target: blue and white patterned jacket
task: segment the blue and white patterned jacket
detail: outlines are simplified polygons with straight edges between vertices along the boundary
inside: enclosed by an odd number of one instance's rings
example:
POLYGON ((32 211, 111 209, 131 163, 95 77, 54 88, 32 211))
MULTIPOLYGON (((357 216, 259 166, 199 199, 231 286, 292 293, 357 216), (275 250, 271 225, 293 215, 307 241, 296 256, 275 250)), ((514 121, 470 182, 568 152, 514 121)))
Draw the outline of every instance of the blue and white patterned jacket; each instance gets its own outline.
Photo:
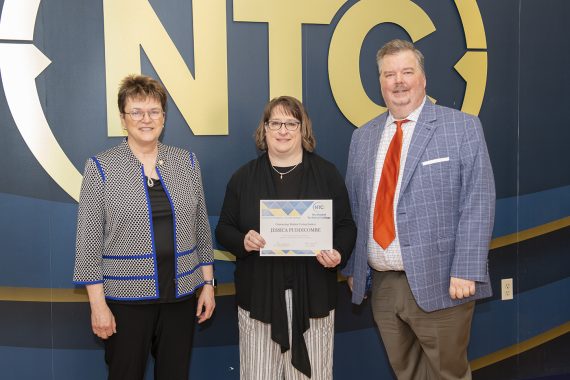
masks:
MULTIPOLYGON (((159 298, 157 264, 149 196, 142 165, 132 152, 125 139, 121 144, 89 159, 86 163, 79 201, 75 265, 73 281, 77 284, 88 284, 103 283, 106 298, 116 300, 138 300, 159 298)), ((201 266, 213 264, 212 239, 204 197, 199 164, 194 154, 184 150, 158 143, 157 170, 173 211, 176 296, 181 297, 192 293, 204 284, 201 266)))

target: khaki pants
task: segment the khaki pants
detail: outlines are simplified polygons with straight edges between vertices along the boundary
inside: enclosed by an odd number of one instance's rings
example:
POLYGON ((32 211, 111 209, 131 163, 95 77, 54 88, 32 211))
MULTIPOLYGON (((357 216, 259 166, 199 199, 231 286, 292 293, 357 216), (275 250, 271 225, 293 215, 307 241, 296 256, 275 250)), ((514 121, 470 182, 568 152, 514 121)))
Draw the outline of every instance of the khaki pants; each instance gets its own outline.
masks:
POLYGON ((412 294, 404 272, 381 272, 373 271, 372 310, 388 355, 390 363, 399 380, 416 379, 460 379, 471 380, 471 372, 467 356, 467 350, 475 301, 450 308, 428 313, 419 308, 412 294))

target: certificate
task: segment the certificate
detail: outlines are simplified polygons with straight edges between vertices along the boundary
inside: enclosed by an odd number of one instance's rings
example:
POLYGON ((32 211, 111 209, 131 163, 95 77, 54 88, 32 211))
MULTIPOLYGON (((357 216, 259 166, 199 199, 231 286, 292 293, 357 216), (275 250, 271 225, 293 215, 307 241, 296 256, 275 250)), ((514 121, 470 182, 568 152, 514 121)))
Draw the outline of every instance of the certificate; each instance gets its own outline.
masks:
POLYGON ((315 256, 322 250, 331 250, 333 233, 332 224, 332 199, 325 200, 260 200, 260 233, 266 242, 265 246, 260 252, 260 256, 272 256, 297 257, 315 256))

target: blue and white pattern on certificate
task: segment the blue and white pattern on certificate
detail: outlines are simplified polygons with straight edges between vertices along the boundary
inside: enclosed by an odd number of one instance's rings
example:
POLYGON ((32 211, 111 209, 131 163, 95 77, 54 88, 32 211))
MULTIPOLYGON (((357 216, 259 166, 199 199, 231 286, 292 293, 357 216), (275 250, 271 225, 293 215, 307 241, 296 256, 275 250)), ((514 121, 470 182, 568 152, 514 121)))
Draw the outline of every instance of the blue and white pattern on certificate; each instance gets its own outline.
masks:
POLYGON ((260 200, 260 233, 266 242, 265 247, 260 250, 260 256, 316 256, 322 250, 332 250, 332 200, 260 200))

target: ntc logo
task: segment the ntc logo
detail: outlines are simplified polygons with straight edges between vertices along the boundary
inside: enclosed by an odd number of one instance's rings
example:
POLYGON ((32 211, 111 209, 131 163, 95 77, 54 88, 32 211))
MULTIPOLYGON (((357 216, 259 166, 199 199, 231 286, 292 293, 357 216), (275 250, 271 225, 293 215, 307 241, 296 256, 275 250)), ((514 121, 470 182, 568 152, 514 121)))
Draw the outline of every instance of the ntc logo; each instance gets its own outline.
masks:
MULTIPOLYGON (((115 102, 117 83, 127 74, 141 72, 141 46, 192 132, 197 135, 227 135, 229 131, 227 8, 225 0, 192 0, 194 68, 192 73, 148 0, 102 0, 105 54, 105 77, 107 96, 107 136, 123 136, 115 102)), ((7 102, 15 122, 25 142, 43 168, 69 195, 78 201, 81 176, 59 144, 52 132, 39 100, 35 80, 52 62, 33 44, 34 28, 41 0, 5 0, 0 20, 0 70, 7 102)), ((352 124, 358 126, 386 110, 368 97, 362 83, 359 59, 363 42, 369 31, 378 25, 389 23, 399 25, 415 42, 435 32, 436 28, 428 14, 417 4, 408 0, 360 0, 345 9, 334 29, 328 49, 328 78, 334 100, 339 109, 352 124)), ((347 0, 233 0, 233 22, 267 23, 268 38, 269 98, 286 93, 303 99, 303 25, 329 25, 347 0)), ((454 66, 466 82, 465 93, 461 110, 475 115, 479 113, 485 92, 487 73, 487 47, 484 27, 476 0, 454 0, 464 31, 467 50, 454 66)))
POLYGON ((313 205, 313 210, 316 211, 321 211, 325 209, 325 207, 322 203, 316 202, 313 205))

